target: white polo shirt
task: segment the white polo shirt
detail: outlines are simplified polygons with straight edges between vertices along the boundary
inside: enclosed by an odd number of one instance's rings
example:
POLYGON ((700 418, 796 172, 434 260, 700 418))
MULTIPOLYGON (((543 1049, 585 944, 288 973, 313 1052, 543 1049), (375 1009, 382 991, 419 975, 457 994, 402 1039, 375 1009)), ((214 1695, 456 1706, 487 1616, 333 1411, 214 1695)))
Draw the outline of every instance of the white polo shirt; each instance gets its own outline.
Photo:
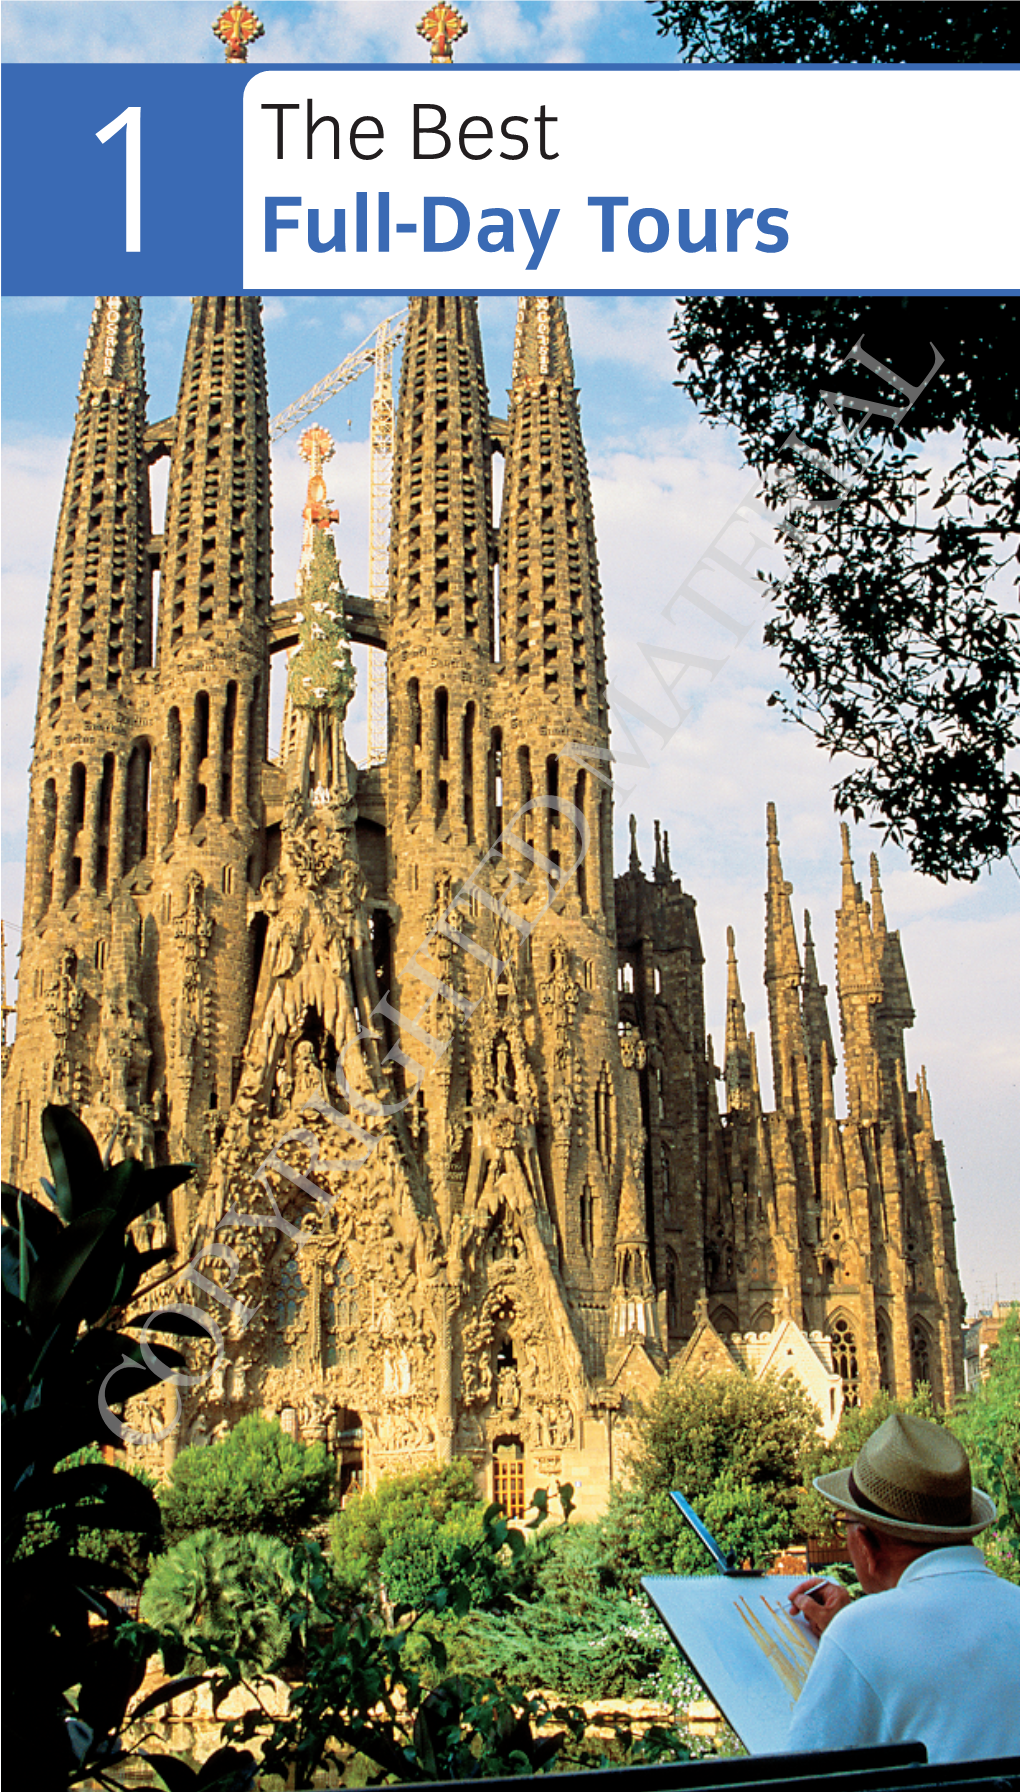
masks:
POLYGON ((910 1741, 924 1742, 930 1762, 968 1761, 1020 1754, 1020 1588, 999 1578, 986 1566, 980 1550, 970 1544, 933 1550, 909 1564, 895 1588, 860 1598, 837 1615, 826 1629, 792 1718, 788 1746, 792 1752, 882 1745, 910 1741))

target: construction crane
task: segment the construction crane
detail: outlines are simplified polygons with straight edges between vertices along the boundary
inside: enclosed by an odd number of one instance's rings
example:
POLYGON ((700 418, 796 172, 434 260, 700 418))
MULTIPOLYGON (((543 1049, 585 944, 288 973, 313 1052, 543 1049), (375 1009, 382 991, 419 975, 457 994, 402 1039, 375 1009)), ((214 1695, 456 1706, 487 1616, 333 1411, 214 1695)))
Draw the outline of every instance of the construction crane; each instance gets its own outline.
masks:
MULTIPOLYGON (((373 366, 375 378, 370 423, 369 587, 368 595, 373 602, 385 605, 388 600, 388 563, 393 454, 394 412, 392 386, 393 352, 403 337, 406 312, 387 316, 342 363, 270 422, 270 441, 279 439, 373 366)), ((385 655, 380 649, 368 648, 368 694, 367 765, 381 764, 387 756, 387 725, 385 655)))
MULTIPOLYGON (((384 606, 388 600, 389 544, 394 444, 394 416, 392 376, 394 346, 403 334, 402 320, 394 331, 391 318, 380 323, 375 334, 375 376, 370 425, 369 599, 384 606)), ((368 706, 367 757, 369 766, 384 763, 387 751, 386 667, 384 653, 377 648, 368 648, 368 706)))
POLYGON ((406 312, 399 312, 383 320, 343 362, 308 391, 269 422, 269 438, 272 443, 293 429, 347 385, 352 383, 376 363, 377 339, 382 331, 393 345, 403 338, 406 312))

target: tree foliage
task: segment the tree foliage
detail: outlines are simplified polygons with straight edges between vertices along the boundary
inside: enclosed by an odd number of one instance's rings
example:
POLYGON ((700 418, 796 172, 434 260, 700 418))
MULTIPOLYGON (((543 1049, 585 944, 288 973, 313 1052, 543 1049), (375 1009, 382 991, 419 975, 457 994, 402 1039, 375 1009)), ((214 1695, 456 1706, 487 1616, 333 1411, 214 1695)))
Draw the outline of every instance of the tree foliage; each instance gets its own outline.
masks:
POLYGON ((1013 1308, 988 1356, 984 1378, 953 1410, 948 1421, 970 1455, 976 1480, 997 1500, 998 1523, 979 1540, 994 1569, 1006 1578, 1020 1585, 1020 1308, 1013 1308))
MULTIPOLYGON (((6 1185, 3 1190, 4 1468, 5 1608, 11 1642, 4 1668, 5 1758, 20 1780, 52 1788, 100 1780, 125 1754, 119 1737, 153 1649, 161 1648, 165 1670, 176 1674, 184 1661, 180 1644, 129 1622, 110 1589, 136 1586, 128 1563, 117 1564, 88 1547, 98 1532, 158 1540, 160 1521, 158 1502, 143 1480, 96 1456, 92 1446, 125 1447, 116 1411, 125 1399, 160 1384, 157 1359, 168 1373, 186 1368, 183 1357, 163 1339, 206 1335, 187 1313, 155 1310, 143 1300, 170 1251, 139 1252, 129 1234, 132 1221, 158 1206, 192 1173, 189 1165, 147 1169, 134 1160, 105 1164, 90 1133, 70 1110, 49 1105, 41 1118, 52 1179, 44 1185, 50 1206, 6 1185), (144 1321, 149 1337, 147 1358, 139 1331, 144 1321)), ((174 1696, 180 1683, 169 1682, 148 1700, 150 1710, 174 1696)))
POLYGON ((1005 299, 746 299, 689 298, 674 320, 679 381, 706 418, 736 427, 748 464, 759 474, 787 561, 785 573, 765 580, 773 611, 764 630, 789 684, 770 700, 807 727, 826 750, 858 762, 835 786, 836 805, 856 818, 875 817, 885 836, 904 846, 918 869, 938 878, 973 879, 1020 838, 1020 777, 1009 760, 1020 739, 1020 619, 1007 597, 1006 572, 1017 548, 1017 392, 1001 346, 1017 325, 1017 305, 1005 299), (904 391, 850 355, 856 349, 921 394, 904 415, 904 391))
POLYGON ((675 35, 681 44, 678 53, 685 62, 764 63, 799 62, 829 63, 988 62, 1020 60, 1015 8, 1009 1, 928 0, 923 4, 868 0, 651 0, 660 35, 675 35))
POLYGON ((671 1377, 662 1381, 638 1419, 630 1481, 615 1489, 605 1524, 612 1557, 631 1584, 646 1571, 693 1573, 714 1571, 706 1552, 683 1521, 669 1497, 671 1490, 683 1492, 726 1550, 738 1561, 764 1567, 794 1535, 801 1455, 815 1434, 818 1415, 798 1382, 718 1372, 701 1378, 671 1377))
POLYGON ((586 1700, 635 1697, 660 1670, 670 1652, 669 1638, 660 1625, 639 1622, 646 1597, 630 1593, 612 1560, 613 1549, 602 1520, 556 1527, 536 1540, 511 1584, 509 1598, 498 1607, 448 1619, 439 1630, 451 1664, 460 1672, 485 1672, 499 1682, 551 1686, 563 1697, 586 1700))
POLYGON ((303 1532, 327 1516, 333 1500, 335 1477, 328 1453, 322 1443, 307 1444, 288 1436, 275 1420, 255 1414, 242 1418, 220 1442, 187 1447, 177 1458, 161 1498, 166 1539, 171 1544, 194 1532, 214 1528, 230 1536, 257 1533, 296 1542, 303 1532))
MULTIPOLYGON (((1017 550, 1017 394, 1007 344, 1016 332, 1018 308, 1009 298, 703 298, 687 299, 673 322, 680 383, 708 420, 733 426, 775 518, 787 573, 765 581, 773 609, 764 633, 789 683, 770 700, 813 733, 823 749, 858 761, 834 787, 837 809, 875 822, 929 875, 972 880, 1020 838, 1020 779, 1009 760, 1020 739, 1020 630, 1006 571, 1017 550), (937 366, 908 410, 908 399, 937 366)), ((1017 11, 1002 4, 813 4, 812 0, 706 3, 702 0, 664 0, 654 8, 660 33, 676 35, 685 62, 1003 62, 1018 54, 1017 11)))
POLYGON ((212 1643, 249 1669, 283 1671, 289 1653, 296 1621, 307 1622, 306 1578, 294 1551, 279 1538, 257 1535, 227 1535, 212 1528, 185 1536, 155 1562, 142 1592, 140 1617, 160 1630, 174 1630, 192 1651, 203 1641, 212 1643))
POLYGON ((374 1489, 351 1496, 330 1524, 331 1563, 340 1585, 356 1598, 377 1590, 384 1578, 391 1598, 415 1605, 405 1573, 417 1582, 429 1573, 426 1555, 436 1568, 442 1560, 448 1562, 461 1543, 479 1540, 483 1507, 469 1462, 461 1458, 447 1464, 433 1465, 406 1475, 384 1476, 374 1489), (381 1570, 385 1553, 386 1573, 381 1570))
MULTIPOLYGON (((476 1606, 473 1583, 501 1584, 506 1556, 520 1562, 528 1550, 524 1534, 492 1506, 483 1513, 479 1540, 456 1549, 414 1610, 397 1607, 390 1622, 377 1603, 365 1602, 354 1613, 337 1610, 329 1637, 311 1634, 303 1683, 292 1692, 292 1714, 277 1725, 264 1758, 265 1770, 297 1775, 292 1783, 309 1784, 313 1774, 332 1760, 360 1754, 395 1779, 485 1778, 497 1773, 535 1772, 550 1765, 562 1748, 565 1733, 583 1730, 583 1715, 488 1674, 451 1671, 439 1627, 450 1614, 464 1617, 476 1606)), ((421 1524, 421 1510, 414 1514, 412 1499, 404 1499, 405 1523, 421 1524)), ((432 1497, 443 1501, 433 1482, 432 1497)), ((420 1477, 399 1477, 402 1484, 420 1477)))

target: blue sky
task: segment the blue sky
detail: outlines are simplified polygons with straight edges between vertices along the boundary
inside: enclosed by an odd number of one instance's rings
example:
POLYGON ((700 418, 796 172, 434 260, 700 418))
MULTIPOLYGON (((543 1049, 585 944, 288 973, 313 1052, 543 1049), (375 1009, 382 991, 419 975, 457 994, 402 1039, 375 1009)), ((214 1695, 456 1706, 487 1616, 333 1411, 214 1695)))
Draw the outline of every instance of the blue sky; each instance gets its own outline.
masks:
MULTIPOLYGON (((217 62, 224 54, 210 29, 219 7, 204 0, 9 0, 3 7, 3 59, 25 61, 147 60, 217 62)), ((462 8, 470 29, 457 48, 456 59, 480 63, 556 61, 653 62, 673 60, 674 46, 659 37, 647 0, 472 0, 462 8)), ((254 8, 265 27, 265 36, 250 47, 249 62, 416 62, 427 53, 414 28, 426 8, 426 0, 266 0, 254 8)))
MULTIPOLYGON (((636 695, 647 676, 638 645, 643 640, 726 657, 714 680, 694 673, 683 688, 692 714, 664 748, 647 738, 650 766, 618 809, 618 861, 626 851, 626 810, 636 810, 646 865, 656 816, 670 832, 674 867, 699 902, 710 1029, 721 1047, 725 989, 725 927, 736 926, 749 1023, 765 1038, 763 984, 764 803, 775 799, 796 917, 810 908, 823 976, 834 990, 833 915, 839 892, 839 833, 829 794, 835 771, 803 731, 783 724, 765 701, 778 680, 772 656, 761 643, 761 615, 740 647, 699 634, 687 620, 670 634, 661 610, 752 484, 729 433, 706 428, 679 390, 667 334, 675 305, 669 299, 572 299, 569 308, 595 502, 611 676, 636 695)), ((912 1072, 925 1062, 955 1194, 963 1281, 973 1304, 1020 1294, 1020 1242, 1014 1217, 1020 1137, 1015 1017, 1020 1008, 1020 888, 1009 865, 973 886, 943 887, 912 873, 902 853, 880 847, 890 924, 900 927, 918 1018, 907 1048, 912 1072)), ((78 298, 3 302, 4 610, 3 915, 11 944, 18 945, 28 766, 47 573, 91 302, 78 298)), ((11 60, 215 60, 222 52, 208 29, 217 8, 206 0, 9 1, 2 9, 4 58, 11 60)), ((472 0, 462 56, 473 61, 670 59, 645 0, 472 0)), ((418 60, 426 51, 413 32, 424 0, 339 4, 272 0, 256 8, 268 31, 251 60, 418 60)), ((271 409, 280 410, 338 363, 403 296, 392 299, 286 298, 266 302, 271 409)), ((343 516, 337 543, 349 587, 364 590, 367 556, 368 380, 361 380, 319 414, 339 445, 328 476, 343 516)), ((174 408, 189 309, 186 299, 143 300, 151 418, 174 408)), ((297 559, 305 473, 290 435, 274 453, 274 575, 277 597, 289 596, 297 559)), ((509 375, 515 302, 490 298, 480 307, 493 411, 500 412, 509 375)), ((859 877, 878 841, 861 826, 853 832, 859 877)), ((353 713, 352 750, 359 754, 360 698, 353 713)), ((937 466, 951 450, 937 441, 931 455, 937 466)))

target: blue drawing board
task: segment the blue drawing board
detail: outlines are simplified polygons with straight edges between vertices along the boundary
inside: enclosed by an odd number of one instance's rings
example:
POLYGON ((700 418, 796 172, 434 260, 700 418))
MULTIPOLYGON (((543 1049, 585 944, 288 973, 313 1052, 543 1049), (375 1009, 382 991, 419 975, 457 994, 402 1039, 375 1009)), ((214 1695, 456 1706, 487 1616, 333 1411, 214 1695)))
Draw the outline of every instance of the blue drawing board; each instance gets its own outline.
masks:
POLYGON ((718 1575, 689 1578, 660 1576, 644 1577, 641 1583, 678 1646, 741 1741, 752 1754, 780 1753, 786 1750, 788 1728, 796 1697, 818 1645, 804 1621, 787 1615, 789 1593, 804 1576, 718 1575))

